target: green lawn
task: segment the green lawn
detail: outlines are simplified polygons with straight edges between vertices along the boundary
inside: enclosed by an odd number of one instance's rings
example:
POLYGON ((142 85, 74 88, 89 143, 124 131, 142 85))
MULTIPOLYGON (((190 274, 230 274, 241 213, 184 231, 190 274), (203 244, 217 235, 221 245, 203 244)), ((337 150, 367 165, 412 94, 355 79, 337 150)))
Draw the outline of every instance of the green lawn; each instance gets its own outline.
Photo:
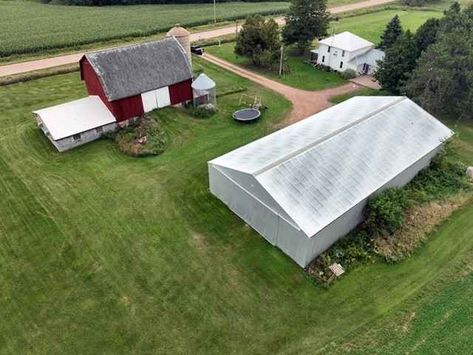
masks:
MULTIPOLYGON (((140 37, 164 31, 178 23, 188 26, 207 23, 213 20, 213 9, 212 4, 160 5, 112 6, 99 7, 48 5, 30 1, 0 1, 0 57, 16 54, 42 52, 51 49, 70 47, 128 37, 140 37)), ((217 16, 219 20, 242 18, 254 13, 261 13, 266 14, 284 11, 289 7, 287 2, 250 3, 245 2, 218 3, 217 10, 217 16)))
POLYGON ((346 81, 340 77, 337 73, 330 73, 315 69, 309 64, 305 62, 305 57, 288 56, 288 63, 290 68, 290 72, 280 77, 277 72, 266 70, 252 66, 248 58, 234 54, 234 42, 230 42, 217 46, 206 47, 205 49, 208 53, 212 54, 232 63, 242 66, 259 73, 269 78, 293 87, 309 90, 319 90, 344 84, 346 81))
POLYGON ((404 29, 414 31, 428 19, 433 17, 438 18, 442 16, 442 10, 437 11, 395 10, 386 10, 352 17, 341 18, 338 22, 331 22, 331 31, 338 33, 348 31, 356 34, 376 44, 380 42, 380 36, 383 32, 387 24, 396 14, 400 17, 401 23, 404 29))
MULTIPOLYGON (((258 124, 244 126, 231 121, 231 113, 237 105, 239 93, 219 98, 220 114, 208 120, 194 120, 175 108, 157 112, 169 137, 171 147, 160 157, 136 159, 121 155, 111 141, 98 141, 67 153, 57 153, 34 125, 31 110, 83 96, 85 92, 77 73, 46 78, 0 88, 0 199, 0 282, 1 288, 0 353, 222 353, 317 353, 332 342, 349 343, 354 335, 382 319, 390 320, 394 312, 420 296, 434 305, 452 297, 464 297, 471 288, 459 286, 452 291, 444 279, 455 272, 463 261, 470 260, 473 247, 473 205, 456 213, 415 256, 397 265, 377 264, 360 267, 349 273, 327 290, 314 286, 291 260, 262 239, 209 193, 206 161, 265 134, 287 111, 290 105, 282 97, 196 59, 195 67, 204 69, 217 83, 219 90, 226 91, 234 87, 248 87, 248 94, 259 94, 269 109, 258 124)), ((450 335, 434 350, 443 353, 457 345, 459 329, 452 326, 450 335)), ((458 140, 471 143, 471 135, 462 135, 458 140)), ((460 302, 467 308, 473 301, 471 297, 460 302)))

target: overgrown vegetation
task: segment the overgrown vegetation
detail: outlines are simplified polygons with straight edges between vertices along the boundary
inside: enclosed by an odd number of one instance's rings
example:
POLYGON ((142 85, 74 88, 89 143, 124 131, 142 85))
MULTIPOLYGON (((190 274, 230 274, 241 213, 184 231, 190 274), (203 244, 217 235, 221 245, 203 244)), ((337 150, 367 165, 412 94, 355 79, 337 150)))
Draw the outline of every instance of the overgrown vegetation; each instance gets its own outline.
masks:
POLYGON ((122 152, 128 155, 137 157, 152 156, 161 154, 166 149, 166 135, 161 125, 158 120, 147 115, 145 115, 127 127, 119 130, 113 137, 119 148, 122 152))
POLYGON ((453 206, 458 207, 461 203, 449 201, 445 207, 441 207, 435 211, 437 216, 427 218, 432 208, 432 203, 435 202, 437 206, 452 196, 459 198, 457 194, 464 191, 471 193, 471 184, 465 173, 467 167, 455 158, 448 143, 432 161, 429 167, 423 170, 407 185, 403 188, 389 188, 377 194, 368 201, 364 211, 364 220, 362 224, 319 256, 307 268, 308 272, 318 283, 327 286, 332 274, 328 267, 333 263, 339 263, 347 269, 351 269, 357 265, 382 260, 390 262, 397 262, 412 254, 424 240, 428 233, 454 210, 453 206), (414 223, 409 223, 412 218, 416 218, 414 223), (425 213, 426 218, 422 217, 425 213))
MULTIPOLYGON (((208 0, 41 0, 42 3, 56 3, 69 5, 88 6, 99 6, 122 5, 130 5, 153 4, 197 4, 208 3, 208 0)), ((239 0, 245 2, 266 2, 272 0, 239 0)), ((230 2, 234 2, 234 0, 219 0, 220 3, 230 2)))

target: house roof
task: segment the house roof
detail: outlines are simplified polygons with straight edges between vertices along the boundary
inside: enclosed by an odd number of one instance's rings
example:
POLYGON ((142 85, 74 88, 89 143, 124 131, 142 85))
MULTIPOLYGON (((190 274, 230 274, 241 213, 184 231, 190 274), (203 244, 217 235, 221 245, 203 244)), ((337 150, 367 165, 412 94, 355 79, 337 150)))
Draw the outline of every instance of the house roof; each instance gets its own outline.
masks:
POLYGON ((374 46, 374 44, 350 32, 346 31, 319 41, 320 44, 325 44, 325 45, 337 48, 348 51, 355 51, 360 49, 369 47, 374 46))
POLYGON ((351 58, 349 62, 358 65, 366 63, 372 66, 377 66, 377 62, 383 60, 385 56, 385 54, 383 51, 376 49, 373 48, 359 55, 352 58, 351 58))
MULTIPOLYGON (((264 198, 268 201, 274 201, 274 206, 269 206, 275 211, 282 210, 307 237, 311 237, 397 176, 407 168, 439 146, 453 132, 409 99, 404 97, 355 97, 213 160, 208 163, 232 172, 232 176, 237 182, 240 176, 252 176, 255 183, 272 199, 264 198)), ((240 184, 245 187, 246 181, 242 178, 240 184)), ((247 190, 256 190, 252 184, 247 190)))
POLYGON ((183 48, 173 36, 158 41, 100 51, 87 54, 85 56, 97 74, 103 86, 107 98, 112 101, 132 96, 187 80, 192 78, 192 68, 183 48))
POLYGON ((201 73, 197 78, 191 85, 193 89, 200 90, 209 90, 215 88, 216 84, 216 83, 205 74, 201 73))
POLYGON ((90 96, 85 98, 54 106, 38 110, 32 113, 38 115, 54 140, 58 140, 115 122, 115 118, 98 96, 90 96))

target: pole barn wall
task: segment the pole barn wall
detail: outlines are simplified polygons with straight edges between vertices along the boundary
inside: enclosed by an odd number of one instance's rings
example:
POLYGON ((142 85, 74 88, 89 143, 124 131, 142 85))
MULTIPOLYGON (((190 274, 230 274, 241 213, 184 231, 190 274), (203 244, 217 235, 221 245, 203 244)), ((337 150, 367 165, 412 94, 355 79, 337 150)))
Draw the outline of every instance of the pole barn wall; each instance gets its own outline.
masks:
POLYGON ((109 109, 118 121, 119 122, 125 121, 131 118, 138 117, 144 114, 144 109, 141 97, 141 95, 137 95, 117 100, 110 102, 105 93, 101 82, 95 71, 85 56, 80 60, 81 79, 85 81, 87 91, 89 95, 98 95, 100 98, 109 109))
MULTIPOLYGON (((222 201, 236 214, 273 245, 278 247, 301 267, 305 267, 316 257, 329 248, 332 244, 355 228, 363 219, 363 211, 369 198, 369 196, 310 238, 279 215, 269 207, 215 166, 209 163, 209 184, 211 193, 222 201)), ((387 188, 396 187, 402 187, 413 179, 419 171, 427 167, 432 159, 438 152, 441 146, 438 147, 413 164, 376 191, 375 194, 387 188)))

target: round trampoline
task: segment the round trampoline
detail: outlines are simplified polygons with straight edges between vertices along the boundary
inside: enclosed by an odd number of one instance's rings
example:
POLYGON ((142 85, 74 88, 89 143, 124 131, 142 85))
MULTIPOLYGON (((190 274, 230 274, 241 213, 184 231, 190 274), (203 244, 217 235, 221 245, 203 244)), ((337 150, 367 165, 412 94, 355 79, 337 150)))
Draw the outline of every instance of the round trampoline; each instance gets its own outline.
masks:
POLYGON ((261 114, 262 113, 258 110, 254 108, 246 108, 234 112, 233 114, 233 118, 237 121, 244 122, 251 122, 259 118, 261 114))

